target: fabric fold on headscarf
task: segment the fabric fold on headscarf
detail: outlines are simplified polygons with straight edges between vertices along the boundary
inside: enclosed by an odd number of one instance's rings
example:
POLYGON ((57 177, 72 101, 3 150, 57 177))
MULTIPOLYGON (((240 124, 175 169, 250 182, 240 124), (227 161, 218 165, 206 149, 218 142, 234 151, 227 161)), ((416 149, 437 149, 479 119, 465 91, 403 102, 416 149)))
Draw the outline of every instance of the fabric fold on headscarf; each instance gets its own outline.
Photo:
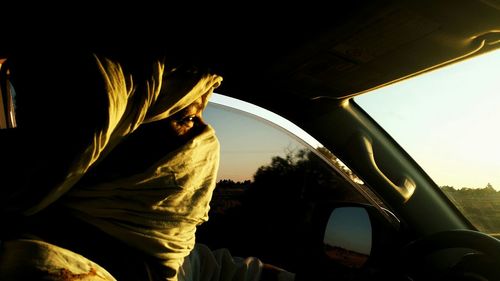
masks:
POLYGON ((118 239, 158 259, 160 263, 176 272, 194 247, 196 227, 208 219, 209 204, 215 184, 219 160, 219 144, 212 128, 208 125, 205 130, 177 150, 171 152, 145 172, 130 177, 91 186, 75 188, 68 193, 62 202, 66 207, 74 211, 74 215, 91 224, 118 239))

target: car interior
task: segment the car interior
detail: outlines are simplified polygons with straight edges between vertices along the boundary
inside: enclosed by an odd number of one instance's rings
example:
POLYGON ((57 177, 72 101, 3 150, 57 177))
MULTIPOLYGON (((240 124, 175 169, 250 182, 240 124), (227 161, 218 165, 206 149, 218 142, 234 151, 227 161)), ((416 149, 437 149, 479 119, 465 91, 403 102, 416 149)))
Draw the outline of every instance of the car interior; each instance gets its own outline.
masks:
MULTIPOLYGON (((172 60, 196 63, 219 73, 225 79, 214 95, 250 103, 285 118, 321 143, 321 147, 314 147, 292 132, 229 102, 213 101, 209 110, 222 114, 227 121, 247 117, 288 137, 284 143, 295 147, 284 154, 270 157, 270 162, 256 169, 251 180, 243 182, 219 181, 213 196, 209 221, 197 229, 197 240, 214 249, 227 248, 236 256, 253 256, 297 274, 299 280, 500 280, 500 240, 478 230, 448 199, 433 180, 385 130, 354 101, 353 97, 483 54, 497 50, 500 46, 500 2, 496 0, 356 0, 315 6, 310 5, 282 8, 240 7, 234 13, 218 11, 211 14, 212 21, 201 21, 196 28, 183 27, 170 32, 168 38, 153 46, 130 45, 130 51, 143 50, 150 52, 169 49, 172 60)), ((2 115, 0 121, 2 128, 16 127, 10 113, 13 107, 9 95, 11 91, 6 68, 0 69, 2 77, 2 115)), ((104 53, 129 52, 117 44, 114 37, 105 39, 104 53)), ((155 32, 155 28, 135 37, 144 39, 155 32)), ((225 140, 220 136, 223 151, 225 140)))
MULTIPOLYGON (((322 145, 345 163, 357 175, 397 218, 398 223, 394 224, 383 211, 373 215, 373 244, 370 262, 377 266, 369 266, 352 280, 374 280, 378 278, 401 280, 484 280, 494 280, 500 277, 493 264, 499 252, 496 239, 479 232, 448 200, 433 181, 385 131, 353 101, 353 97, 499 48, 500 5, 493 1, 355 1, 327 10, 328 16, 321 15, 311 20, 293 17, 260 28, 252 27, 228 40, 222 39, 219 44, 232 50, 231 55, 224 54, 221 67, 225 80, 218 93, 255 104, 281 115, 314 136, 322 145)), ((237 253, 264 255, 272 249, 276 251, 269 260, 293 271, 322 272, 310 280, 333 280, 340 275, 329 258, 326 262, 313 253, 293 248, 300 239, 292 236, 300 231, 268 226, 284 218, 280 216, 251 229, 265 234, 253 236, 266 241, 261 250, 242 235, 234 247, 237 253), (291 241, 284 242, 281 235, 272 236, 278 229, 287 229, 291 241), (279 258, 297 256, 295 263, 283 261, 279 258), (253 250, 242 251, 246 244, 253 250)), ((315 201, 313 209, 321 213, 326 203, 328 215, 339 202, 356 201, 337 196, 320 198, 337 198, 330 203, 315 201)), ((284 208, 274 202, 275 213, 284 208)), ((352 270, 343 273, 351 278, 352 270)), ((313 229, 299 225, 298 229, 313 229)), ((304 246, 310 252, 314 246, 304 246)), ((326 226, 323 214, 322 227, 326 226)), ((258 204, 264 204, 259 196, 258 204)), ((255 219, 260 216, 248 215, 255 219)), ((227 242, 231 239, 220 239, 227 242)))

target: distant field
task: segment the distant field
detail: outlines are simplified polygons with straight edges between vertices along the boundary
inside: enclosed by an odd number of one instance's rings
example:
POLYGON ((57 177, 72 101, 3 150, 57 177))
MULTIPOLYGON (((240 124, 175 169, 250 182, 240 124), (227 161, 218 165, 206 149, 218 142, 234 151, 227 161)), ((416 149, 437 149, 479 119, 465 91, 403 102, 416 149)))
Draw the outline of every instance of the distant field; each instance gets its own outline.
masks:
POLYGON ((445 191, 445 193, 448 197, 479 230, 491 234, 500 239, 500 192, 486 192, 466 190, 464 191, 458 190, 450 192, 445 191))
POLYGON ((364 264, 368 259, 368 255, 348 250, 340 247, 325 245, 325 251, 328 257, 346 266, 355 268, 359 268, 364 265, 364 264))

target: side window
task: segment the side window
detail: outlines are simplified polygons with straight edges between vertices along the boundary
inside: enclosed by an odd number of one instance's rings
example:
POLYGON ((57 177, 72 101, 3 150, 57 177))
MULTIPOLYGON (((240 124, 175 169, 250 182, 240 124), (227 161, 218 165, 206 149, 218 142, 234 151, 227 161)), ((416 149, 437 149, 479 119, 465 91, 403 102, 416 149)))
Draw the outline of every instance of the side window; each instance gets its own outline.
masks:
MULTIPOLYGON (((365 193, 360 180, 332 154, 304 132, 299 132, 300 137, 266 119, 266 112, 248 114, 245 103, 232 100, 230 106, 211 102, 204 113, 204 120, 213 126, 221 144, 221 159, 216 188, 212 199, 208 222, 199 229, 199 239, 213 248, 230 248, 235 255, 247 256, 252 255, 288 268, 293 268, 295 263, 307 255, 315 247, 309 243, 319 240, 314 235, 322 235, 321 231, 316 231, 312 218, 315 210, 326 204, 333 202, 352 202, 366 204, 379 204, 373 194, 365 193), (278 248, 280 252, 279 257, 273 254, 278 248)), ((214 94, 216 99, 224 96, 214 94)))
POLYGON ((354 98, 355 102, 369 114, 401 145, 428 174, 440 189, 466 218, 479 230, 500 238, 500 154, 498 121, 500 120, 500 103, 498 71, 500 64, 500 51, 496 50, 425 74, 384 87, 354 98))

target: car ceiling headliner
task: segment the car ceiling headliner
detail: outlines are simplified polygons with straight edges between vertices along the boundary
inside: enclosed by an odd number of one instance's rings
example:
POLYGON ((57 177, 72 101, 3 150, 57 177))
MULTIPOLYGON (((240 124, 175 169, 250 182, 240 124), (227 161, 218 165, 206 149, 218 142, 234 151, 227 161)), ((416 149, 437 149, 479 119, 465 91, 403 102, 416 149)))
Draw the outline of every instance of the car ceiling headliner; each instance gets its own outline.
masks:
MULTIPOLYGON (((333 3, 331 7, 304 8, 299 14, 282 12, 283 17, 273 17, 274 13, 254 15, 254 24, 248 25, 249 17, 225 19, 225 27, 216 35, 209 52, 225 80, 219 92, 262 105, 276 103, 271 97, 295 97, 299 100, 325 96, 338 99, 358 94, 367 90, 471 53, 480 46, 482 39, 492 42, 500 40, 500 2, 496 0, 416 0, 412 1, 345 1, 342 5, 333 3)), ((482 50, 489 50, 500 45, 485 46, 482 50)))
MULTIPOLYGON (((174 56, 192 60, 197 63, 206 64, 224 77, 224 82, 217 92, 260 105, 271 110, 276 109, 276 103, 285 101, 298 105, 320 96, 338 101, 465 55, 477 49, 484 38, 487 43, 500 41, 500 0, 351 0, 322 3, 288 3, 274 6, 255 3, 234 3, 216 7, 216 11, 201 9, 200 13, 187 8, 189 17, 178 9, 161 10, 158 15, 150 15, 151 21, 131 20, 127 23, 120 21, 118 25, 96 23, 92 26, 80 24, 80 30, 73 30, 72 34, 86 44, 89 38, 102 44, 123 48, 151 46, 155 51, 159 48, 174 56)), ((63 33, 54 35, 60 41, 69 36, 65 26, 63 33)), ((496 48, 499 44, 486 45, 479 53, 496 48)), ((52 38, 46 38, 30 45, 36 46, 52 38)), ((209 1, 208 5, 217 6, 209 1)))

